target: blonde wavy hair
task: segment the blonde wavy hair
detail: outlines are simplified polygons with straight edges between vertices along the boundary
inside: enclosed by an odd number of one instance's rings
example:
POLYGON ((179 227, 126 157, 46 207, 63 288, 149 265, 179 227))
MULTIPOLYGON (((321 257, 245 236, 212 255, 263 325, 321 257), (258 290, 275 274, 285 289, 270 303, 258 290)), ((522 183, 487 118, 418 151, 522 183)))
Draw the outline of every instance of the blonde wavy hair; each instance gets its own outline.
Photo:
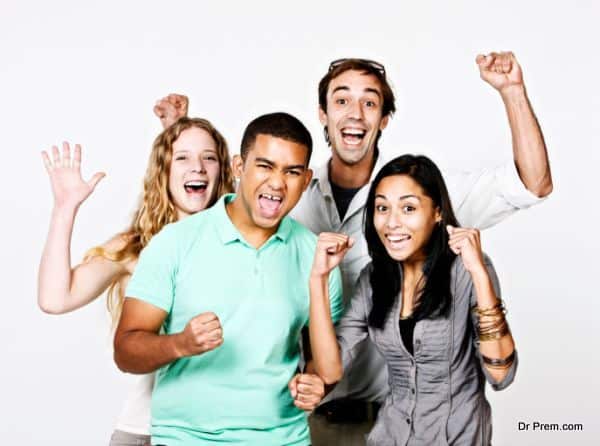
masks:
MULTIPOLYGON (((219 180, 216 191, 215 198, 209 203, 210 207, 225 193, 233 192, 233 177, 227 143, 224 137, 209 121, 204 119, 183 117, 159 134, 154 141, 144 179, 144 191, 137 210, 128 229, 118 235, 124 243, 121 248, 115 251, 110 251, 102 247, 94 247, 85 254, 84 263, 95 257, 100 256, 115 262, 120 262, 132 259, 137 259, 142 249, 147 245, 151 238, 161 230, 164 226, 177 220, 176 210, 168 188, 170 167, 172 159, 173 145, 183 131, 192 128, 199 128, 205 130, 213 139, 216 145, 217 157, 220 165, 219 180)), ((107 294, 107 306, 114 326, 118 321, 122 310, 125 290, 122 285, 122 280, 127 273, 123 273, 110 284, 107 294)))

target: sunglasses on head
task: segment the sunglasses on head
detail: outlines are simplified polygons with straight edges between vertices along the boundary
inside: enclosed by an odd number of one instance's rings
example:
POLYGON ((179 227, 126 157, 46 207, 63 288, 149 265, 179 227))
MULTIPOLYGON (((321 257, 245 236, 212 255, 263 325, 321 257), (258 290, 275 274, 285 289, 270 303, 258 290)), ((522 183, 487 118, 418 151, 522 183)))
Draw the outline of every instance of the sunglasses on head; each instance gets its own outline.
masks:
POLYGON ((379 72, 383 76, 385 76, 385 70, 384 66, 380 63, 372 60, 367 59, 353 58, 341 58, 331 62, 328 71, 330 72, 339 66, 345 63, 350 61, 354 61, 368 66, 374 69, 379 72))

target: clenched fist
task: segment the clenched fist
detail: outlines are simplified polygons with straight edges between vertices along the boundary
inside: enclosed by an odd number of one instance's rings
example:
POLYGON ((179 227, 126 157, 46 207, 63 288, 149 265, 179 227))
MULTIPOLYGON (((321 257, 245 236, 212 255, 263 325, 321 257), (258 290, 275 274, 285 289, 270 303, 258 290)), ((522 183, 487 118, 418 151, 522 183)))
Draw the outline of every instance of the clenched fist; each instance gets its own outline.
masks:
POLYGON ((315 409, 325 395, 325 387, 323 382, 320 377, 314 374, 296 374, 289 383, 288 386, 291 395, 294 399, 294 405, 300 409, 310 411, 315 409))
POLYGON ((207 312, 194 317, 189 321, 184 330, 180 335, 179 340, 179 347, 180 353, 184 356, 191 356, 201 354, 215 349, 223 343, 223 331, 218 316, 211 312, 207 312))
POLYGON ((348 251, 354 244, 354 240, 348 235, 329 232, 324 232, 319 235, 311 273, 312 276, 326 276, 337 266, 338 266, 348 251))
POLYGON ((169 127, 176 122, 179 118, 187 116, 189 102, 187 96, 178 94, 169 94, 169 95, 157 101, 153 109, 155 115, 159 118, 164 129, 169 127))
POLYGON ((486 271, 481 247, 480 234, 479 230, 471 228, 459 228, 448 225, 446 228, 449 234, 449 247, 455 254, 460 255, 466 270, 472 274, 481 271, 486 271))
POLYGON ((480 71, 480 77, 491 85, 501 93, 505 93, 512 88, 522 88, 524 84, 521 68, 512 52, 503 52, 497 53, 493 52, 486 55, 479 54, 476 59, 476 62, 480 71))

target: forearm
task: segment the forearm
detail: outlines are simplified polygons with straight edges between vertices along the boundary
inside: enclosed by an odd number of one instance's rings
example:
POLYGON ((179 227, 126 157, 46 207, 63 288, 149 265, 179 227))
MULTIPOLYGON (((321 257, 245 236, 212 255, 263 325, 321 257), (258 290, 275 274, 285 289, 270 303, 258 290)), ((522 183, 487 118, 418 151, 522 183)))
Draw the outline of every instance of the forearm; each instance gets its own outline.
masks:
POLYGON ((75 208, 55 208, 52 212, 49 231, 40 262, 38 277, 38 304, 42 310, 48 313, 61 313, 65 311, 65 304, 68 300, 69 296, 71 277, 70 245, 76 210, 75 208))
MULTIPOLYGON (((314 362, 311 358, 306 364, 305 368, 304 373, 318 375, 315 368, 314 362)), ((337 382, 336 383, 328 384, 324 383, 324 393, 323 398, 333 390, 336 386, 337 382)))
POLYGON ((114 359, 119 369, 124 372, 138 374, 150 373, 165 365, 185 356, 181 344, 181 333, 170 335, 160 335, 156 333, 140 330, 133 330, 126 332, 117 332, 115 336, 114 345, 114 359))
POLYGON ((328 276, 319 276, 310 278, 310 321, 309 326, 310 344, 315 371, 326 384, 332 384, 340 380, 343 374, 343 369, 335 331, 331 317, 329 297, 329 293, 328 276))
MULTIPOLYGON (((513 354, 515 347, 513 338, 508 328, 505 333, 490 339, 485 338, 480 340, 479 344, 480 354, 484 357, 494 360, 504 360, 508 358, 513 354)), ((490 309, 496 307, 500 302, 496 295, 489 276, 484 265, 480 271, 471 274, 477 298, 477 305, 478 309, 490 309)), ((484 365, 491 376, 498 382, 502 381, 508 373, 510 367, 493 367, 488 365, 484 365)), ((487 316, 480 315, 480 325, 489 323, 489 319, 486 320, 487 316)))
POLYGON ((512 136, 513 154, 515 162, 520 178, 527 189, 540 198, 551 193, 553 186, 547 151, 543 135, 526 93, 524 85, 508 87, 501 95, 507 114, 512 136))

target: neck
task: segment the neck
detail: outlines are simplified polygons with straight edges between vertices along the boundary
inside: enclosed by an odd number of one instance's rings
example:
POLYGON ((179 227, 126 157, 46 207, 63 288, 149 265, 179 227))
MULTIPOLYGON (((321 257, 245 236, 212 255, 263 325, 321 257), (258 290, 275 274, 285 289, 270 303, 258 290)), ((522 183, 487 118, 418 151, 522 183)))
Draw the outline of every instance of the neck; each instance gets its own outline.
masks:
POLYGON ((256 225, 250 217, 249 213, 250 211, 243 203, 240 195, 237 195, 234 200, 226 205, 226 211, 232 223, 243 237, 246 242, 256 249, 258 249, 277 231, 278 225, 273 228, 263 228, 256 225))
POLYGON ((402 297, 401 317, 404 318, 410 316, 413 312, 415 304, 418 298, 418 293, 419 289, 422 285, 421 281, 423 277, 423 268, 425 260, 410 261, 406 261, 402 262, 402 270, 403 274, 402 279, 402 297))
POLYGON ((406 261, 402 262, 403 282, 408 284, 412 283, 416 284, 423 274, 423 267, 426 259, 419 259, 421 260, 410 261, 406 261))
POLYGON ((342 188, 355 189, 362 187, 368 183, 373 170, 375 161, 374 150, 370 150, 368 154, 361 160, 357 163, 353 164, 348 164, 340 159, 335 150, 333 150, 333 154, 331 160, 329 173, 331 182, 342 188))

